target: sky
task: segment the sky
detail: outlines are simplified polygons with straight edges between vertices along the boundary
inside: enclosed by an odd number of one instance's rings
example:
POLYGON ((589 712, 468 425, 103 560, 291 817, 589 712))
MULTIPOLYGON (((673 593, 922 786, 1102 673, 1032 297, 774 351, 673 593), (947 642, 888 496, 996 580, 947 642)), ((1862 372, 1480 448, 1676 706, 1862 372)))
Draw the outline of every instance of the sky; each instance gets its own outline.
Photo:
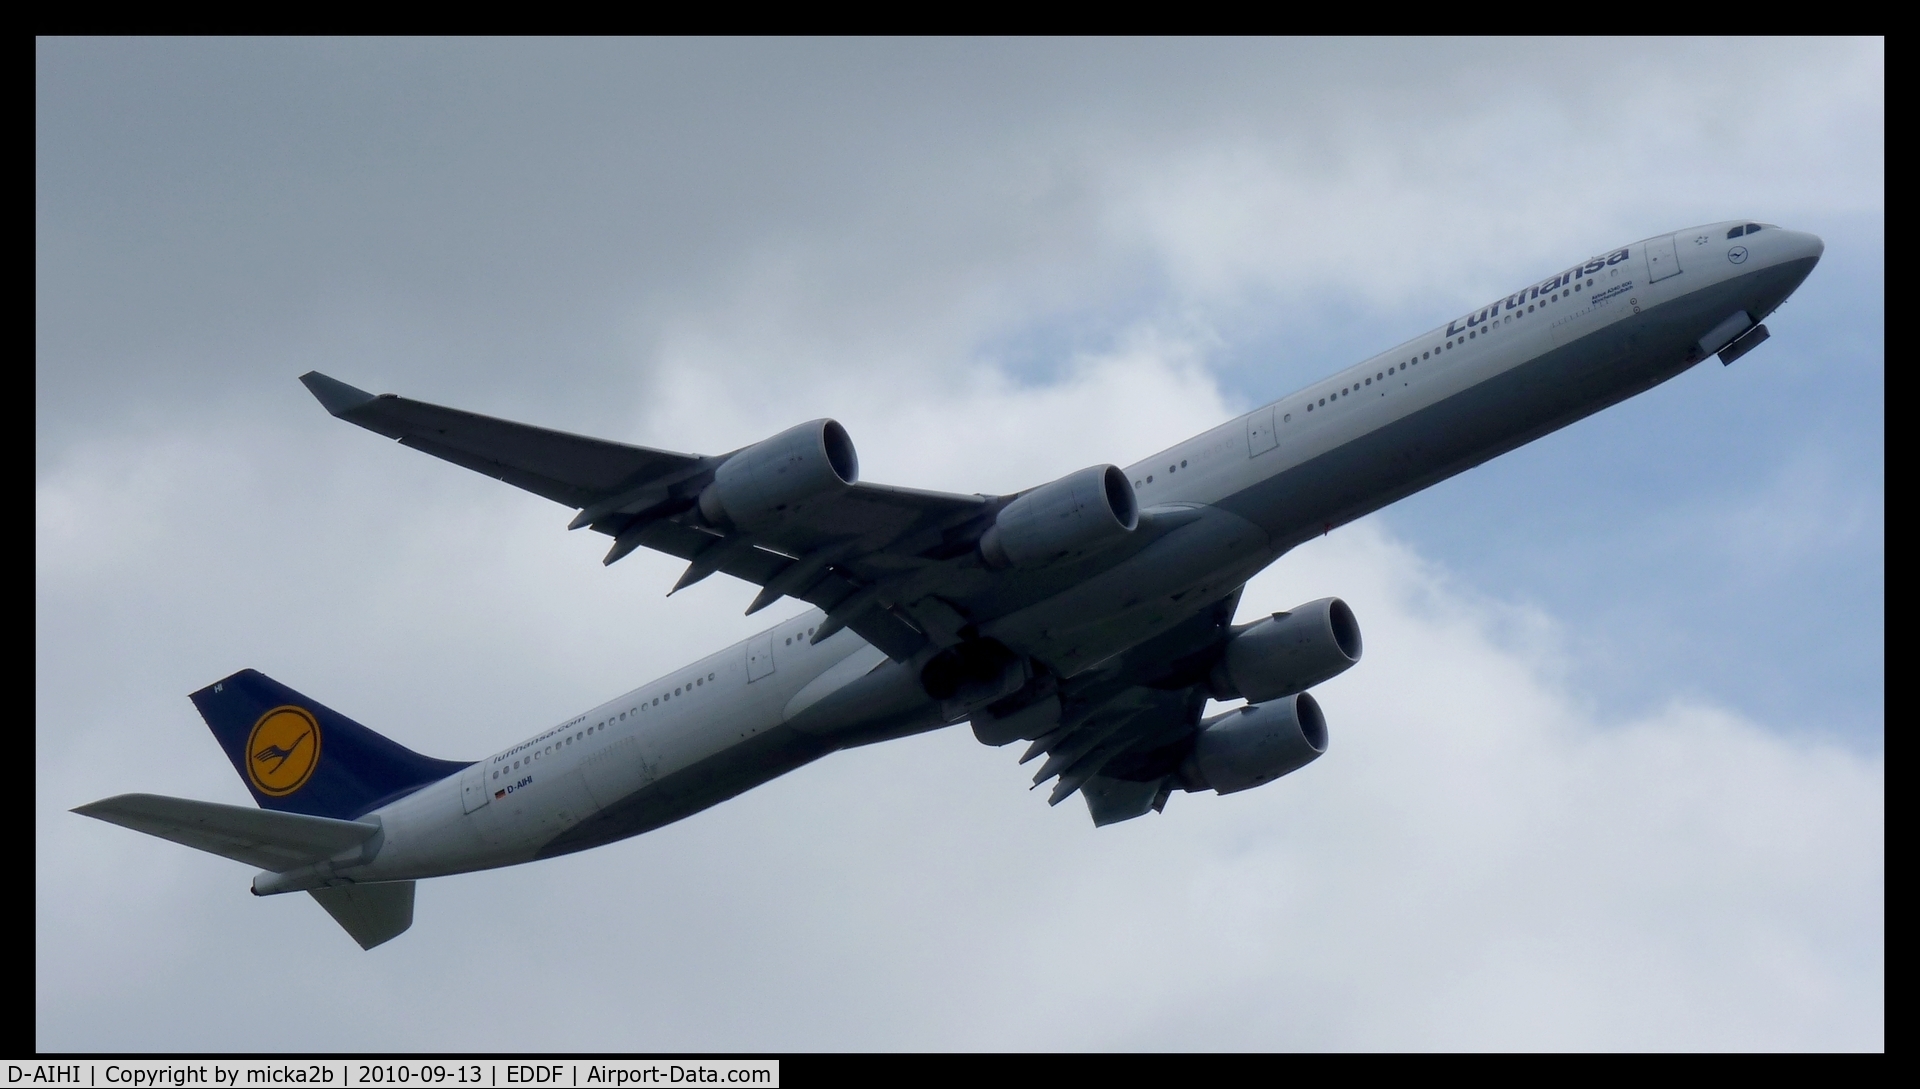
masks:
POLYGON ((43 1050, 1875 1050, 1884 1049, 1884 44, 1878 40, 462 41, 41 39, 36 46, 35 576, 36 1044, 43 1050), (1608 247, 1726 217, 1818 232, 1827 254, 1751 355, 1680 378, 1298 548, 1247 585, 1243 617, 1337 593, 1365 630, 1364 662, 1315 691, 1330 720, 1328 756, 1279 782, 1229 797, 1177 794, 1162 814, 1095 831, 1078 800, 1049 809, 1011 750, 983 747, 962 727, 834 755, 653 834, 554 861, 421 883, 412 931, 364 953, 307 897, 252 898, 247 867, 66 812, 132 790, 244 804, 248 796, 185 694, 251 666, 430 756, 476 759, 800 610, 741 616, 755 588, 719 576, 666 599, 680 564, 645 552, 603 568, 604 537, 564 531, 573 512, 329 419, 295 379, 314 368, 361 387, 664 449, 719 453, 820 415, 847 425, 867 480, 965 492, 1013 492, 1096 462, 1128 463, 1608 247))

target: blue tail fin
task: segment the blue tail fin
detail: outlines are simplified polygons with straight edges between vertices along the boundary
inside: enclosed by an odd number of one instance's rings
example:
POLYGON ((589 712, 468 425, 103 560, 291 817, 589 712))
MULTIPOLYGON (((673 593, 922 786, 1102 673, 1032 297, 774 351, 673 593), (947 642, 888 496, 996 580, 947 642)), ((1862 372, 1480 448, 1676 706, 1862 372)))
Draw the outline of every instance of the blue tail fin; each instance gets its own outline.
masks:
POLYGON ((190 697, 261 808, 350 820, 463 769, 469 762, 437 760, 415 753, 250 668, 194 693, 190 697))

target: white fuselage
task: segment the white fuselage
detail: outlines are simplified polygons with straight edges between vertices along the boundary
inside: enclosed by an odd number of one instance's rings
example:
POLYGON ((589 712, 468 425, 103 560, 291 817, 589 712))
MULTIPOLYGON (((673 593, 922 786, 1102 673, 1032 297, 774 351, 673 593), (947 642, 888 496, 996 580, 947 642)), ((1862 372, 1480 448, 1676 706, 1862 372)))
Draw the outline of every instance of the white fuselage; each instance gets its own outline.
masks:
MULTIPOLYGON (((1722 346, 1697 342, 1736 311, 1760 321, 1800 283, 1822 250, 1812 235, 1772 228, 1728 242, 1731 221, 1628 245, 1579 265, 1126 468, 1144 512, 1172 513, 1172 529, 1131 556, 981 629, 1072 671, 1110 658, 1214 602, 1298 543, 1680 373, 1722 346)), ((508 865, 613 841, 679 819, 839 748, 940 726, 958 717, 894 676, 902 668, 849 630, 810 645, 823 614, 811 611, 590 710, 367 815, 381 825, 383 841, 371 861, 336 876, 359 881, 401 880, 508 865)))

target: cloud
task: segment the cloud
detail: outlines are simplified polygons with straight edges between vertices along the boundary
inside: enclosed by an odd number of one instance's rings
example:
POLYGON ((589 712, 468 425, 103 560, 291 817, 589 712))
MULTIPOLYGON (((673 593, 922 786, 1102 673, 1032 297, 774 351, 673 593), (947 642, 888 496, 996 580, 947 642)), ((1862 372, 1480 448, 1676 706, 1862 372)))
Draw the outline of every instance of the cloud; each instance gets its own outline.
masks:
POLYGON ((1729 495, 1723 509, 1692 512, 1662 533, 1691 550, 1710 552, 1749 589, 1759 590, 1814 554, 1841 550, 1870 536, 1878 538, 1883 531, 1881 494, 1862 490, 1849 480, 1831 455, 1821 450, 1797 449, 1772 478, 1761 482, 1747 495, 1729 495))
MULTIPOLYGON (((1330 755, 1282 782, 1232 797, 1177 795, 1164 814, 1096 832, 1077 800, 1049 810, 1008 751, 981 748, 963 728, 837 755, 663 831, 576 857, 425 883, 413 932, 363 955, 304 897, 249 898, 242 868, 58 811, 114 788, 236 796, 212 744, 182 744, 197 724, 177 697, 151 764, 126 766, 124 716, 82 722, 40 762, 37 870, 40 1048, 862 1049, 867 1048, 1881 1048, 1883 761, 1799 741, 1705 703, 1675 703, 1633 721, 1606 720, 1560 678, 1552 618, 1472 591, 1386 534, 1375 519, 1305 545, 1248 586, 1244 614, 1338 592, 1358 610, 1368 641, 1363 664, 1319 690, 1333 727, 1330 755), (300 961, 300 987, 278 985, 290 956, 300 961)), ((271 603, 311 616, 313 632, 258 631, 248 639, 266 659, 303 662, 310 692, 434 753, 500 744, 757 624, 723 607, 746 588, 715 582, 663 603, 609 571, 557 570, 558 517, 519 518, 515 496, 469 521, 438 505, 400 534, 506 542, 448 554, 397 548, 388 579, 340 594, 345 568, 271 603), (355 614, 396 593, 361 640, 355 614)), ((956 395, 973 416, 1028 436, 1035 420, 1064 420, 1052 443, 986 445, 988 478, 1064 468, 1103 433, 1093 421, 1217 419, 1221 400, 1187 346, 1146 340, 1111 356, 1083 358, 1059 385, 1034 388, 984 374, 956 395)), ((923 408, 862 435, 872 458, 914 476, 958 473, 970 458, 951 444, 922 442, 937 421, 923 408)), ((140 541, 151 576, 206 547, 216 552, 181 578, 201 586, 248 550, 183 519, 140 541)), ((745 429, 769 409, 690 372, 663 384, 745 429)), ((257 623, 261 602, 209 600, 205 628, 257 623)), ((276 565, 349 549, 361 526, 348 522, 276 565)), ((366 465, 401 469, 409 453, 377 442, 366 465)), ((85 594, 42 586, 42 610, 85 594)), ((59 489, 89 497, 75 469, 59 489)))
POLYGON ((1371 92, 1339 83, 1341 103, 1294 112, 1282 104, 1308 89, 1278 86, 1240 106, 1233 125, 1204 128, 1185 140, 1168 134, 1155 155, 1111 160, 1100 174, 1103 227, 1166 262, 1174 289, 1217 309, 1245 299, 1360 300, 1382 310, 1433 298, 1437 286, 1448 304, 1466 306, 1623 238, 1743 213, 1782 218, 1816 205, 1826 212, 1882 206, 1880 175, 1839 166, 1877 157, 1882 57, 1877 42, 1825 42, 1827 69, 1784 42, 1723 80, 1699 78, 1719 44, 1642 51, 1629 43, 1423 43, 1363 48, 1359 62, 1381 77, 1371 92), (1431 53, 1460 44, 1469 55, 1439 79, 1430 75, 1431 53), (1424 74, 1417 79, 1394 71, 1396 61, 1424 74), (1785 165, 1826 162, 1810 171, 1785 165), (1644 184, 1664 176, 1682 184, 1644 184))
POLYGON ((1835 749, 1818 723, 1837 655, 1880 687, 1878 625, 1837 625, 1821 659, 1764 602, 1840 563, 1870 569, 1882 497, 1807 498, 1860 472, 1849 443, 1879 427, 1877 361, 1857 332, 1883 324, 1872 242, 1884 202, 1884 44, 1878 41, 1491 42, 511 43, 42 40, 36 62, 36 1044, 44 1049, 1884 1048, 1884 769, 1875 704, 1862 743, 1835 749), (1244 613, 1340 593, 1366 629, 1367 660, 1323 690, 1332 752, 1283 782, 1233 797, 1177 796, 1163 815, 1095 831, 1077 800, 1049 810, 1010 751, 981 748, 963 728, 836 755, 683 822, 582 856, 424 883, 414 930, 365 955, 307 897, 251 898, 242 866, 67 814, 68 806, 129 789, 243 803, 245 791, 182 695, 243 665, 261 669, 422 751, 453 758, 486 753, 797 610, 741 617, 751 588, 716 577, 663 601, 681 565, 644 551, 603 569, 604 537, 563 531, 570 512, 327 419, 292 379, 313 366, 365 386, 645 445, 718 453, 818 415, 849 426, 869 480, 963 491, 1011 491, 1102 460, 1124 464, 1600 246, 1724 214, 1850 224, 1769 346, 1807 386, 1769 385, 1758 363, 1730 371, 1767 404, 1815 405, 1798 446, 1738 444, 1784 428, 1679 382, 1473 473, 1494 495, 1452 484, 1298 549, 1249 586, 1244 613), (1725 565, 1749 611, 1688 590, 1725 565), (1740 651, 1711 683, 1692 684, 1706 643, 1740 651), (1589 666, 1612 654, 1629 706, 1589 666), (1713 454, 1680 460, 1663 441, 1676 433, 1713 454), (1849 356, 1808 361, 1796 336, 1849 356))
MULTIPOLYGON (((1378 312, 1409 303, 1450 309, 1501 293, 1604 245, 1750 206, 1756 216, 1882 207, 1883 45, 1867 42, 1602 42, 1035 44, 763 44, 453 43, 42 42, 38 79, 39 403, 65 409, 201 399, 284 368, 283 361, 367 360, 396 378, 429 374, 469 393, 498 390, 524 406, 593 404, 543 379, 556 362, 603 390, 630 385, 686 327, 738 330, 778 320, 778 352, 737 354, 717 364, 741 375, 888 366, 890 354, 863 345, 950 345, 930 363, 961 367, 969 347, 1069 314, 1147 309, 1240 328, 1280 311, 1294 325, 1336 295, 1378 312)), ((48 436, 68 434, 64 412, 41 420, 48 436)))

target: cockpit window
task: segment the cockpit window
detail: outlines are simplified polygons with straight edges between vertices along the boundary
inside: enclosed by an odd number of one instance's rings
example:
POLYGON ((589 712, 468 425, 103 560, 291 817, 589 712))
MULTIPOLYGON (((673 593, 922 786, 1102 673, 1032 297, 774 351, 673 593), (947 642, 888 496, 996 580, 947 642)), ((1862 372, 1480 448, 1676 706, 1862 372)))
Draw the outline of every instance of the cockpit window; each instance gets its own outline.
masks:
POLYGON ((1729 230, 1726 237, 1730 239, 1740 238, 1745 232, 1745 226, 1737 226, 1729 230))
POLYGON ((1757 223, 1748 223, 1746 226, 1746 233, 1751 234, 1757 232, 1762 229, 1762 225, 1757 223))

